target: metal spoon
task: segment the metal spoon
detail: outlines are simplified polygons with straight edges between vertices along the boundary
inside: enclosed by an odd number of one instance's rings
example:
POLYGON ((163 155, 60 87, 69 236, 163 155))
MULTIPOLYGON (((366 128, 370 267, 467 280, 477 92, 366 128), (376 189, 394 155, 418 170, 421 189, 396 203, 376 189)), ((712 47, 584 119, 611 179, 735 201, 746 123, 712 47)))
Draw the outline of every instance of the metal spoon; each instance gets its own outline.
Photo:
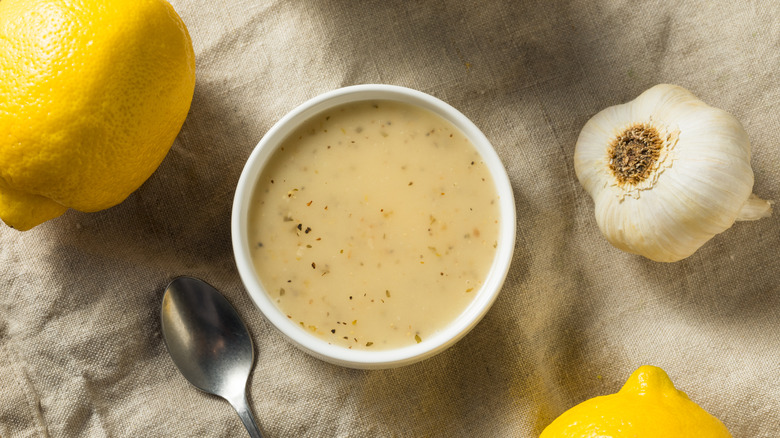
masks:
POLYGON ((192 277, 177 277, 166 288, 162 301, 161 318, 163 338, 171 358, 184 376, 192 385, 205 392, 222 397, 232 405, 252 438, 263 438, 246 399, 246 383, 253 364, 253 345, 246 326, 230 303, 211 285, 192 277))

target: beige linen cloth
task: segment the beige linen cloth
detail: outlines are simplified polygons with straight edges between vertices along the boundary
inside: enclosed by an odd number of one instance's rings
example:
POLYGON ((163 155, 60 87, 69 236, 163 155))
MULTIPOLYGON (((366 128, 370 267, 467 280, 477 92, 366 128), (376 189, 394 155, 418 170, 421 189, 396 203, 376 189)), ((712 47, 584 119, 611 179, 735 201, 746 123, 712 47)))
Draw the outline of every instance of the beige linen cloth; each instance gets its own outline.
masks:
POLYGON ((630 100, 657 83, 681 84, 709 103, 733 113, 752 138, 755 194, 780 201, 780 2, 767 0, 665 2, 616 0, 528 1, 337 1, 175 0, 173 4, 189 28, 197 58, 197 83, 190 113, 167 158, 147 182, 121 205, 92 215, 73 211, 25 233, 0 227, 0 435, 4 437, 246 437, 239 419, 226 402, 198 391, 181 376, 168 356, 160 334, 159 308, 164 287, 175 275, 195 275, 217 286, 237 308, 252 332, 258 357, 248 387, 254 413, 268 437, 536 437, 559 413, 588 398, 615 392, 638 366, 649 363, 665 368, 679 389, 723 421, 738 438, 778 438, 780 429, 780 214, 753 223, 738 223, 685 260, 671 264, 657 263, 613 249, 596 229, 593 202, 579 184, 573 171, 573 150, 580 128, 599 109, 630 100), (235 269, 229 231, 232 196, 246 158, 274 122, 303 101, 334 88, 363 83, 383 83, 411 87, 437 96, 465 113, 490 139, 507 168, 517 200, 517 241, 513 264, 502 293, 482 322, 454 347, 427 361, 394 370, 362 371, 333 366, 306 355, 285 341, 252 305, 235 269))

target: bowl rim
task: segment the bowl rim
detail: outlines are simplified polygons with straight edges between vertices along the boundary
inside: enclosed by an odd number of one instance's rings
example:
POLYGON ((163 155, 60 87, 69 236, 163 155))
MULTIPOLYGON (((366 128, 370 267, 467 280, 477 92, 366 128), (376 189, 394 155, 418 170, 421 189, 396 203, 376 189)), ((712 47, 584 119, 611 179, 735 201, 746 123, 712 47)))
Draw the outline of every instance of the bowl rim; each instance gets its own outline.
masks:
POLYGON ((514 251, 516 233, 515 229, 516 215, 513 190, 504 166, 489 140, 466 116, 442 100, 420 91, 400 86, 380 84, 365 84, 338 88, 309 99, 286 114, 269 129, 250 154, 242 170, 234 195, 231 218, 231 237, 234 256, 239 275, 252 301, 270 323, 294 345, 313 356, 330 363, 347 367, 368 369, 389 368, 410 364, 432 356, 450 347, 468 333, 484 316, 493 304, 502 288, 510 267, 514 251), (499 200, 499 229, 495 256, 484 282, 470 304, 451 322, 432 336, 414 345, 385 350, 356 350, 334 345, 307 332, 284 315, 265 291, 252 263, 247 228, 249 208, 256 183, 269 158, 292 131, 316 114, 338 105, 362 100, 393 100, 407 103, 432 111, 452 124, 468 138, 481 156, 491 174, 499 200))

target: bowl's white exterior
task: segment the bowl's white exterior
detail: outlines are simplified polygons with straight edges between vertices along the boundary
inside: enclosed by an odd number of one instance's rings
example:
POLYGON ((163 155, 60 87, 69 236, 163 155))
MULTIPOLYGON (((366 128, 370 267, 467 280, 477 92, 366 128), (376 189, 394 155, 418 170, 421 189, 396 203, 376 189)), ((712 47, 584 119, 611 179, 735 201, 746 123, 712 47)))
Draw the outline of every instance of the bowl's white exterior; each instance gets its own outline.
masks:
POLYGON ((233 250, 239 274, 252 300, 269 321, 298 348, 322 360, 347 367, 369 369, 389 368, 410 364, 432 356, 448 348, 465 335, 481 320, 495 300, 504 283, 514 251, 516 214, 512 189, 506 171, 491 144, 481 131, 461 113, 441 100, 416 90, 390 85, 358 85, 338 89, 313 98, 294 109, 275 124, 265 135, 251 154, 241 174, 234 197, 231 226, 233 250), (254 187, 266 163, 278 146, 288 135, 309 118, 329 108, 350 102, 362 100, 392 100, 405 102, 430 110, 447 120, 464 133, 478 150, 491 173, 499 196, 500 224, 495 259, 484 283, 467 309, 446 327, 435 335, 415 345, 391 350, 353 350, 329 344, 309 333, 284 315, 267 295, 253 266, 248 235, 248 212, 254 187))

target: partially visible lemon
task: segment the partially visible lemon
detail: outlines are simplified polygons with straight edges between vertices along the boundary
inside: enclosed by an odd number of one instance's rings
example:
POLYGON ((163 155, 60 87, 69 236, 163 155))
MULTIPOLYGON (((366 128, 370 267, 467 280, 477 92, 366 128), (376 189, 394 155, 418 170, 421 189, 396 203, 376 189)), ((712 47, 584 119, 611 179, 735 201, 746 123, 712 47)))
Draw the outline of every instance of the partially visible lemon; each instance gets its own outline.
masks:
POLYGON ((542 433, 540 438, 662 438, 731 438, 731 435, 723 423, 690 400, 685 393, 676 389, 664 370, 653 366, 642 366, 635 371, 618 393, 593 398, 573 407, 554 420, 542 433))
POLYGON ((6 224, 19 230, 26 230, 62 214, 68 208, 89 212, 106 209, 121 202, 141 185, 157 168, 169 150, 187 115, 193 96, 195 80, 195 59, 190 37, 182 20, 166 0, 1 0, 0 5, 0 217, 6 224))

